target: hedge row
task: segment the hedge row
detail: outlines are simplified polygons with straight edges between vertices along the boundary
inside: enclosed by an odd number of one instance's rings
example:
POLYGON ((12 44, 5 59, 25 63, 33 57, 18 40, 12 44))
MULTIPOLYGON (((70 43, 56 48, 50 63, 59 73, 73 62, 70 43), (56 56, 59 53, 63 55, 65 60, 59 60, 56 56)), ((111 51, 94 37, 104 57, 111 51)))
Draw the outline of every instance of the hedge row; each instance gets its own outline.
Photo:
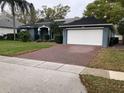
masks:
MULTIPOLYGON (((30 41, 30 35, 28 31, 22 31, 17 34, 16 35, 16 39, 19 40, 23 41, 24 42, 30 41)), ((48 41, 54 42, 53 41, 60 44, 63 42, 63 36, 61 35, 55 35, 55 37, 52 41, 50 40, 50 36, 48 35, 44 35, 43 40, 40 41, 46 41, 50 42, 48 41)), ((10 40, 14 40, 14 34, 6 34, 8 35, 0 36, 0 40, 5 39, 10 40)))

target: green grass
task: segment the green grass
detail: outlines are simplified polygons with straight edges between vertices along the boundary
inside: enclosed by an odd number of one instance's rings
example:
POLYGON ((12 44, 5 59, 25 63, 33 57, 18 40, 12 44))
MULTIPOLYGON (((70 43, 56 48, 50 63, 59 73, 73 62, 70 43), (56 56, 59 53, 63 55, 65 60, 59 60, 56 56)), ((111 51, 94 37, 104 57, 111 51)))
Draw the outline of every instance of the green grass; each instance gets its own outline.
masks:
POLYGON ((7 40, 3 41, 5 40, 2 41, 1 39, 0 44, 0 55, 9 56, 14 56, 20 54, 29 52, 41 49, 46 48, 48 48, 52 46, 54 44, 50 43, 43 43, 29 42, 14 41, 5 41, 7 40))
POLYGON ((102 49, 94 59, 93 62, 91 62, 88 66, 88 67, 97 68, 105 69, 112 70, 120 71, 124 71, 124 49, 117 49, 113 48, 109 48, 107 49, 102 49))
POLYGON ((85 85, 88 92, 89 93, 124 93, 124 81, 119 81, 107 79, 99 77, 87 75, 84 75, 80 76, 82 83, 85 85))

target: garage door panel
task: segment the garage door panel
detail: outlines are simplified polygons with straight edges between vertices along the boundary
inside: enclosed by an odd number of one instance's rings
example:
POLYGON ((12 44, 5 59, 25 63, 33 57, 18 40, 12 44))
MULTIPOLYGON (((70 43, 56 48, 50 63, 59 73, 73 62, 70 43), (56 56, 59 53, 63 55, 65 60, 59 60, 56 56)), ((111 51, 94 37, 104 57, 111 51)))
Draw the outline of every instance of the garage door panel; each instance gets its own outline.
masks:
POLYGON ((67 44, 74 44, 89 45, 100 45, 101 47, 102 43, 103 31, 102 29, 97 30, 99 29, 95 30, 68 30, 67 40, 67 44))

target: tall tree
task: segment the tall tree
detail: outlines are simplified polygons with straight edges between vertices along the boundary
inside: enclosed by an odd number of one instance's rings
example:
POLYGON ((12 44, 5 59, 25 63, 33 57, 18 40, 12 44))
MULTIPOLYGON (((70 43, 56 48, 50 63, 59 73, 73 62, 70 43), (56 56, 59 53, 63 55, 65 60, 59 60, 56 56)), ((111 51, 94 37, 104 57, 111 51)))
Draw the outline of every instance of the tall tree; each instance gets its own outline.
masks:
POLYGON ((51 31, 53 35, 53 37, 54 39, 56 35, 62 35, 62 33, 63 29, 58 26, 62 23, 58 22, 52 22, 52 24, 50 26, 51 31))
POLYGON ((32 24, 36 23, 39 19, 39 14, 40 12, 35 10, 34 8, 31 8, 31 10, 29 14, 30 15, 30 19, 29 23, 32 24))
POLYGON ((43 17, 48 20, 62 19, 66 17, 64 16, 66 16, 69 11, 70 13, 70 7, 68 5, 64 6, 63 7, 60 3, 59 5, 55 6, 52 8, 45 6, 43 6, 43 8, 42 12, 41 12, 43 17))
POLYGON ((26 24, 34 24, 39 20, 41 19, 41 12, 40 14, 41 11, 40 10, 30 9, 32 10, 27 13, 28 12, 26 12, 22 14, 21 12, 16 12, 16 17, 18 21, 23 23, 26 24))
POLYGON ((15 30, 16 32, 15 28, 16 28, 15 24, 16 26, 15 21, 15 13, 17 10, 21 10, 24 14, 24 12, 29 12, 27 11, 33 7, 33 4, 29 3, 25 0, 0 0, 1 10, 3 11, 5 6, 8 5, 10 7, 12 15, 13 15, 13 26, 14 36, 14 40, 16 39, 15 30))
POLYGON ((121 5, 120 2, 114 2, 111 0, 97 0, 87 6, 87 8, 85 12, 84 13, 85 16, 96 16, 94 17, 102 19, 109 23, 117 24, 124 16, 124 9, 121 5))

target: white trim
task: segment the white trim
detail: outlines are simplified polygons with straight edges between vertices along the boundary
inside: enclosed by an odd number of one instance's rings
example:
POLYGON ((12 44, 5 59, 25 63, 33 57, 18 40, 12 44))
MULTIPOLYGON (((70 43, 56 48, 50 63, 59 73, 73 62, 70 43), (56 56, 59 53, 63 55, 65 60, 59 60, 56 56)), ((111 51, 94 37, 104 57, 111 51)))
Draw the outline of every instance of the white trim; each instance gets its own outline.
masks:
POLYGON ((113 26, 113 24, 88 24, 84 25, 68 25, 58 26, 61 27, 74 27, 87 26, 113 26))
POLYGON ((38 31, 40 31, 41 28, 48 28, 48 31, 50 31, 50 28, 48 26, 42 25, 44 26, 38 27, 38 31))
POLYGON ((89 30, 100 29, 104 29, 104 27, 82 27, 80 28, 65 28, 68 30, 89 30))
POLYGON ((39 36, 40 34, 40 33, 41 30, 39 29, 43 28, 47 28, 48 30, 48 35, 50 35, 50 28, 47 26, 44 25, 38 28, 38 30, 39 36))

